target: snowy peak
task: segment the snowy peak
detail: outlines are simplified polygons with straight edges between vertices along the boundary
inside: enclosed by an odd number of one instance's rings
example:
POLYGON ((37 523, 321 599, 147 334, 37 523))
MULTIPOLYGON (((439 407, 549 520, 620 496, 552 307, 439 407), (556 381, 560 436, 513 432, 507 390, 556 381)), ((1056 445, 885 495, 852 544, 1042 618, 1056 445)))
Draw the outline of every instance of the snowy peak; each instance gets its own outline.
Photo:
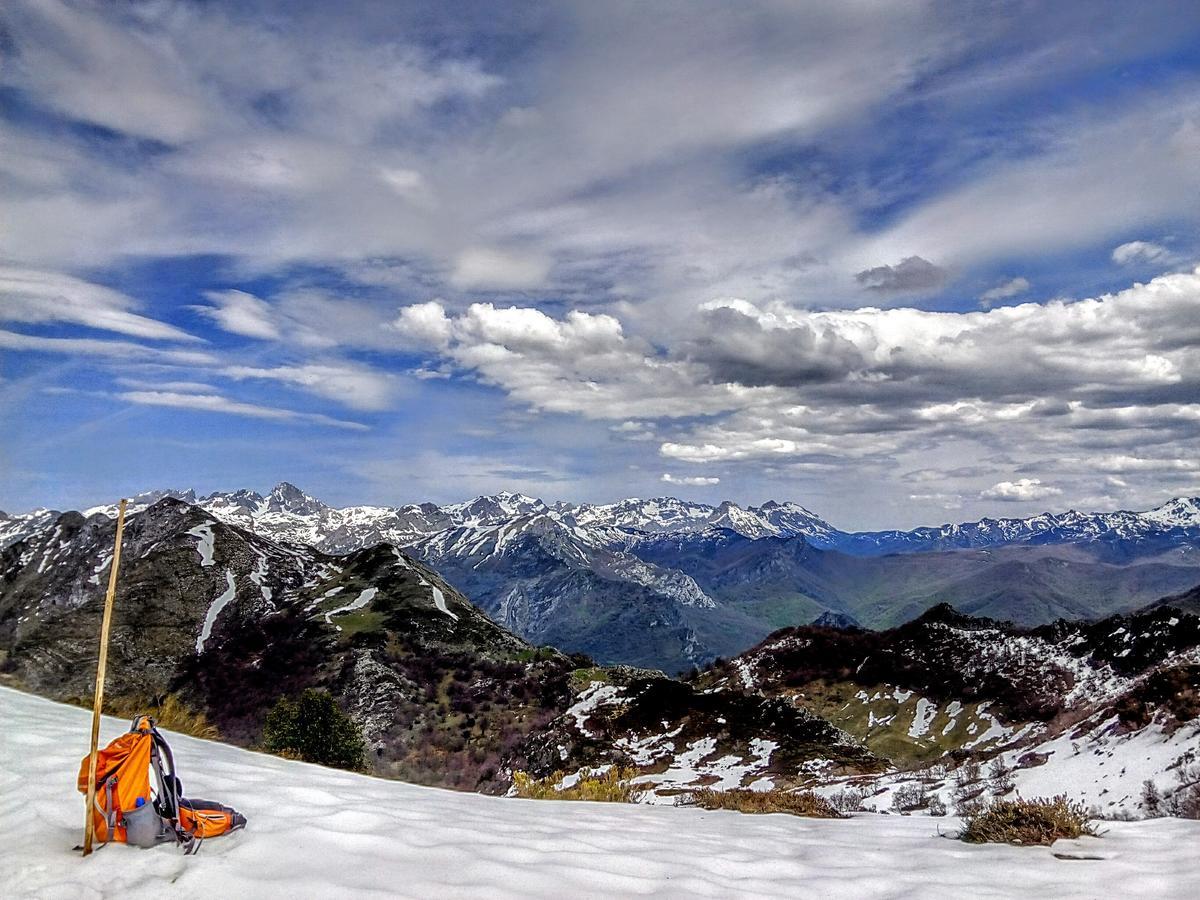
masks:
POLYGON ((319 514, 327 508, 323 503, 308 495, 292 484, 287 482, 282 482, 275 486, 266 499, 267 510, 271 512, 284 512, 302 516, 319 514))
MULTIPOLYGON (((146 491, 128 499, 126 510, 128 516, 143 511, 163 499, 169 498, 195 504, 197 499, 195 491, 191 489, 184 491, 170 489, 146 491)), ((114 503, 90 508, 83 511, 83 516, 88 517, 98 514, 103 514, 110 518, 114 518, 118 515, 119 505, 114 503)))
POLYGON ((624 530, 654 534, 688 533, 725 528, 752 538, 827 535, 840 533, 825 521, 798 504, 769 502, 759 507, 743 507, 731 501, 724 501, 716 506, 666 497, 645 500, 633 498, 610 504, 598 505, 560 505, 563 515, 580 526, 603 525, 624 530))
POLYGON ((1200 527, 1200 497, 1192 498, 1176 498, 1152 510, 1140 514, 1143 519, 1160 524, 1166 527, 1180 527, 1187 528, 1200 527))
POLYGON ((462 525, 484 525, 497 524, 507 519, 545 512, 549 509, 543 501, 517 493, 501 492, 490 496, 480 496, 468 502, 449 505, 442 508, 444 512, 457 519, 462 525))

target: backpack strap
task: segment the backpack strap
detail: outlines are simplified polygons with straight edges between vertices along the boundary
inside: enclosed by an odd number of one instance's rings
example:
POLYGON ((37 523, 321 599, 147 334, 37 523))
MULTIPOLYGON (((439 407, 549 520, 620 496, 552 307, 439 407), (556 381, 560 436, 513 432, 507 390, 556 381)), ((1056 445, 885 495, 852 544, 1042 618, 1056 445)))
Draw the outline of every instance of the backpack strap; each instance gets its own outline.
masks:
POLYGON ((158 787, 158 796, 155 801, 157 811, 162 818, 174 840, 183 847, 185 853, 192 854, 199 848, 195 837, 183 828, 180 819, 179 808, 182 791, 181 783, 177 775, 172 751, 164 738, 152 724, 150 731, 152 741, 151 754, 151 761, 158 787))

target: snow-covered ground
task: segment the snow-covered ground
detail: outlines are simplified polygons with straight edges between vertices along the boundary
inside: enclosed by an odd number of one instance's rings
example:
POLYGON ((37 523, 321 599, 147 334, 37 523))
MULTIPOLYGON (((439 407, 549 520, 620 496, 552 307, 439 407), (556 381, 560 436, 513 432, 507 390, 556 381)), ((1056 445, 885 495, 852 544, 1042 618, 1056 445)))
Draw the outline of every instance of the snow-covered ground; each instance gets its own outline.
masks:
MULTIPOLYGON (((1200 823, 1170 820, 1107 824, 1104 838, 1060 842, 1051 849, 966 845, 937 835, 954 828, 954 819, 865 815, 843 822, 664 807, 511 800, 428 789, 315 767, 181 736, 170 736, 187 793, 228 803, 249 817, 243 832, 206 842, 196 856, 186 857, 169 845, 146 851, 114 844, 85 861, 70 849, 81 839, 83 803, 74 783, 88 735, 88 712, 0 688, 0 865, 4 896, 51 898, 171 896, 336 897, 374 894, 401 897, 815 897, 819 898, 1004 897, 1073 898, 1118 897, 1193 898, 1200 895, 1200 823), (1061 860, 1053 852, 1100 859, 1061 860)), ((105 743, 125 729, 124 722, 105 719, 101 737, 105 743)))

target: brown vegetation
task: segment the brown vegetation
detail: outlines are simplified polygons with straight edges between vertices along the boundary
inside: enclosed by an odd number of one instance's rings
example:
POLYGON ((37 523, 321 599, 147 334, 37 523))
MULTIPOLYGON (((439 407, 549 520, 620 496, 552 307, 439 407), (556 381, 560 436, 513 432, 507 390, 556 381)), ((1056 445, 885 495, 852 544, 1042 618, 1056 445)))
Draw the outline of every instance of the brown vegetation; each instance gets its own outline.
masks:
POLYGON ((632 779, 639 775, 637 768, 612 766, 601 774, 585 774, 581 771, 573 785, 563 788, 559 786, 568 775, 560 771, 541 779, 534 778, 524 771, 513 772, 513 785, 515 796, 524 799, 553 800, 577 800, 603 802, 636 802, 642 792, 632 784, 632 779))
POLYGON ((754 814, 771 813, 785 813, 802 817, 836 819, 845 817, 826 799, 810 792, 791 792, 779 789, 764 791, 736 790, 723 791, 704 789, 691 794, 686 805, 694 805, 708 810, 725 809, 754 814))
POLYGON ((960 839, 970 843, 994 842, 1021 845, 1050 845, 1060 838, 1072 839, 1096 833, 1082 804, 1060 795, 1052 799, 1043 799, 999 801, 966 816, 960 839))

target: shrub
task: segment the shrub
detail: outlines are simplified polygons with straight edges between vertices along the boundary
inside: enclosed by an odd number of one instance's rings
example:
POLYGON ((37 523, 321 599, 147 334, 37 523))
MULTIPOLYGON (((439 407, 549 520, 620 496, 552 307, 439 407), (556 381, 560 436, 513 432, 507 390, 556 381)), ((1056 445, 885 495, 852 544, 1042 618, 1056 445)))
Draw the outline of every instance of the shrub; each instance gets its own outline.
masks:
POLYGON ((1155 783, 1152 780, 1148 779, 1143 782, 1142 799, 1142 804, 1148 817, 1157 817, 1161 815, 1162 797, 1155 783))
POLYGON ((1168 813, 1173 816, 1189 819, 1200 819, 1200 764, 1195 763, 1181 764, 1175 773, 1180 786, 1171 794, 1169 800, 1165 804, 1168 813))
POLYGON ((1082 804, 1070 801, 1063 795, 1048 800, 1043 798, 1028 800, 999 801, 966 816, 960 839, 970 843, 994 842, 1021 845, 1050 845, 1060 838, 1075 838, 1096 833, 1082 804))
POLYGON ((945 803, 939 795, 935 794, 929 797, 928 806, 928 811, 930 816, 937 817, 943 817, 947 815, 947 808, 945 803))
POLYGON ((826 798, 837 812, 845 815, 863 810, 863 802, 867 795, 866 791, 857 787, 849 786, 826 798))
POLYGON ((921 781, 902 785, 893 794, 892 808, 899 812, 905 812, 923 808, 927 803, 927 798, 925 786, 921 781))
POLYGON ((978 782, 981 778, 981 766, 976 760, 968 760, 955 770, 955 781, 956 787, 962 789, 978 782))
POLYGON ((726 809, 755 814, 768 813, 786 813, 803 817, 836 819, 844 817, 829 800, 810 792, 791 792, 780 789, 765 791, 736 790, 722 791, 703 789, 691 794, 685 804, 698 806, 705 809, 726 809))
POLYGON ((560 787, 567 775, 560 770, 545 778, 535 779, 523 770, 513 772, 513 792, 518 798, 546 800, 579 800, 601 802, 637 802, 643 792, 633 786, 632 781, 639 773, 636 768, 611 766, 601 774, 593 774, 583 770, 577 773, 575 782, 567 787, 560 787))
POLYGON ((355 722, 337 706, 332 696, 325 692, 307 689, 297 699, 281 698, 268 715, 263 731, 265 748, 270 752, 328 766, 356 770, 364 768, 365 743, 355 722))
POLYGON ((1015 783, 1013 769, 1006 765, 1002 757, 996 757, 988 771, 988 776, 993 792, 997 795, 1004 795, 1013 790, 1015 783))

